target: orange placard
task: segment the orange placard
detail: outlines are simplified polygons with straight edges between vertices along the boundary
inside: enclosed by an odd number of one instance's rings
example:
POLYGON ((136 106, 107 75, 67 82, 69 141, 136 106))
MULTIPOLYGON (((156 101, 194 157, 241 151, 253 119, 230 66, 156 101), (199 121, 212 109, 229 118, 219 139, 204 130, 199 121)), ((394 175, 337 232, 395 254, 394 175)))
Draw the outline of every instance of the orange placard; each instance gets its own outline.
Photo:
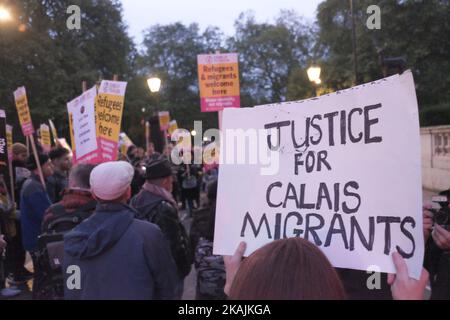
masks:
POLYGON ((198 55, 198 68, 199 84, 201 100, 201 106, 202 112, 210 112, 221 111, 225 108, 240 108, 240 88, 239 79, 238 56, 236 53, 227 53, 229 54, 198 55))

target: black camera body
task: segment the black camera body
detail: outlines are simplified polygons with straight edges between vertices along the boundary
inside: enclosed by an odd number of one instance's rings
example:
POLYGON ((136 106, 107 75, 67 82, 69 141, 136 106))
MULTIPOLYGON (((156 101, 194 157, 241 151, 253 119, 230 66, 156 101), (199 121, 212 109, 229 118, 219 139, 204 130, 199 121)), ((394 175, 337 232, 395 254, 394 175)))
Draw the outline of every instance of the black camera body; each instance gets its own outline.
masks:
POLYGON ((445 229, 450 231, 450 190, 449 190, 441 192, 438 197, 436 196, 432 197, 432 202, 435 203, 439 204, 440 208, 438 209, 430 209, 433 215, 433 222, 445 228, 445 229))

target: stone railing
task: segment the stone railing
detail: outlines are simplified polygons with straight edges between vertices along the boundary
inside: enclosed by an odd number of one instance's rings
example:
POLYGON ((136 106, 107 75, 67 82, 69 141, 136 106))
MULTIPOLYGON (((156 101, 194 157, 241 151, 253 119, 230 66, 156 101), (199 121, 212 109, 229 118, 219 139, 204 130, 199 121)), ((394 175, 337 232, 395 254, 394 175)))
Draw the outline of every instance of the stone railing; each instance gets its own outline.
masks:
POLYGON ((436 191, 442 191, 450 188, 450 126, 446 126, 426 127, 421 129, 422 164, 422 176, 424 188, 436 191))

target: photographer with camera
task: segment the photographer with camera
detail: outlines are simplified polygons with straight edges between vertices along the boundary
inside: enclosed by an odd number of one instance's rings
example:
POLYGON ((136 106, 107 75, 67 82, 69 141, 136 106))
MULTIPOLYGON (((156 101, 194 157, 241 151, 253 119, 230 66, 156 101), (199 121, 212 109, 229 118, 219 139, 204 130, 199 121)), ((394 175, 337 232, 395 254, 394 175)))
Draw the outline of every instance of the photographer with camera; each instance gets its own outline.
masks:
POLYGON ((440 205, 440 209, 435 209, 430 205, 424 206, 423 217, 423 226, 425 241, 426 241, 424 266, 429 271, 432 291, 431 300, 446 300, 450 299, 450 205, 449 201, 450 195, 450 189, 440 193, 440 196, 434 197, 432 201, 440 205))

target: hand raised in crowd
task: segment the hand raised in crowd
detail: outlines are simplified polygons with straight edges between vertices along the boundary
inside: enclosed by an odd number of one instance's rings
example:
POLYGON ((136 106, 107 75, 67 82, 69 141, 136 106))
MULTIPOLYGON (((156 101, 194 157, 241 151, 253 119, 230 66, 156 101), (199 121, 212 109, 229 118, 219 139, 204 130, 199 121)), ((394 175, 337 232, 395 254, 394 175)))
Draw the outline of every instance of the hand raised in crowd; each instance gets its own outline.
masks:
POLYGON ((7 244, 5 240, 4 241, 4 236, 2 235, 0 235, 0 253, 5 247, 6 249, 7 244))
POLYGON ((425 205, 423 208, 423 230, 424 234, 425 242, 428 240, 433 228, 433 224, 432 213, 428 210, 432 208, 432 206, 430 205, 425 205))
POLYGON ((402 256, 398 252, 394 252, 392 256, 393 260, 397 273, 388 275, 388 283, 391 287, 392 296, 396 300, 423 300, 426 286, 428 282, 429 276, 428 272, 424 269, 423 269, 419 280, 414 279, 409 277, 408 268, 406 263, 402 256))
POLYGON ((246 244, 245 242, 241 242, 238 247, 233 256, 224 256, 224 260, 226 272, 226 283, 224 289, 225 294, 228 295, 232 284, 236 274, 241 264, 242 259, 246 249, 246 244))
POLYGON ((435 224, 432 232, 432 236, 434 241, 439 248, 443 250, 450 250, 450 232, 441 226, 437 224, 435 224))

